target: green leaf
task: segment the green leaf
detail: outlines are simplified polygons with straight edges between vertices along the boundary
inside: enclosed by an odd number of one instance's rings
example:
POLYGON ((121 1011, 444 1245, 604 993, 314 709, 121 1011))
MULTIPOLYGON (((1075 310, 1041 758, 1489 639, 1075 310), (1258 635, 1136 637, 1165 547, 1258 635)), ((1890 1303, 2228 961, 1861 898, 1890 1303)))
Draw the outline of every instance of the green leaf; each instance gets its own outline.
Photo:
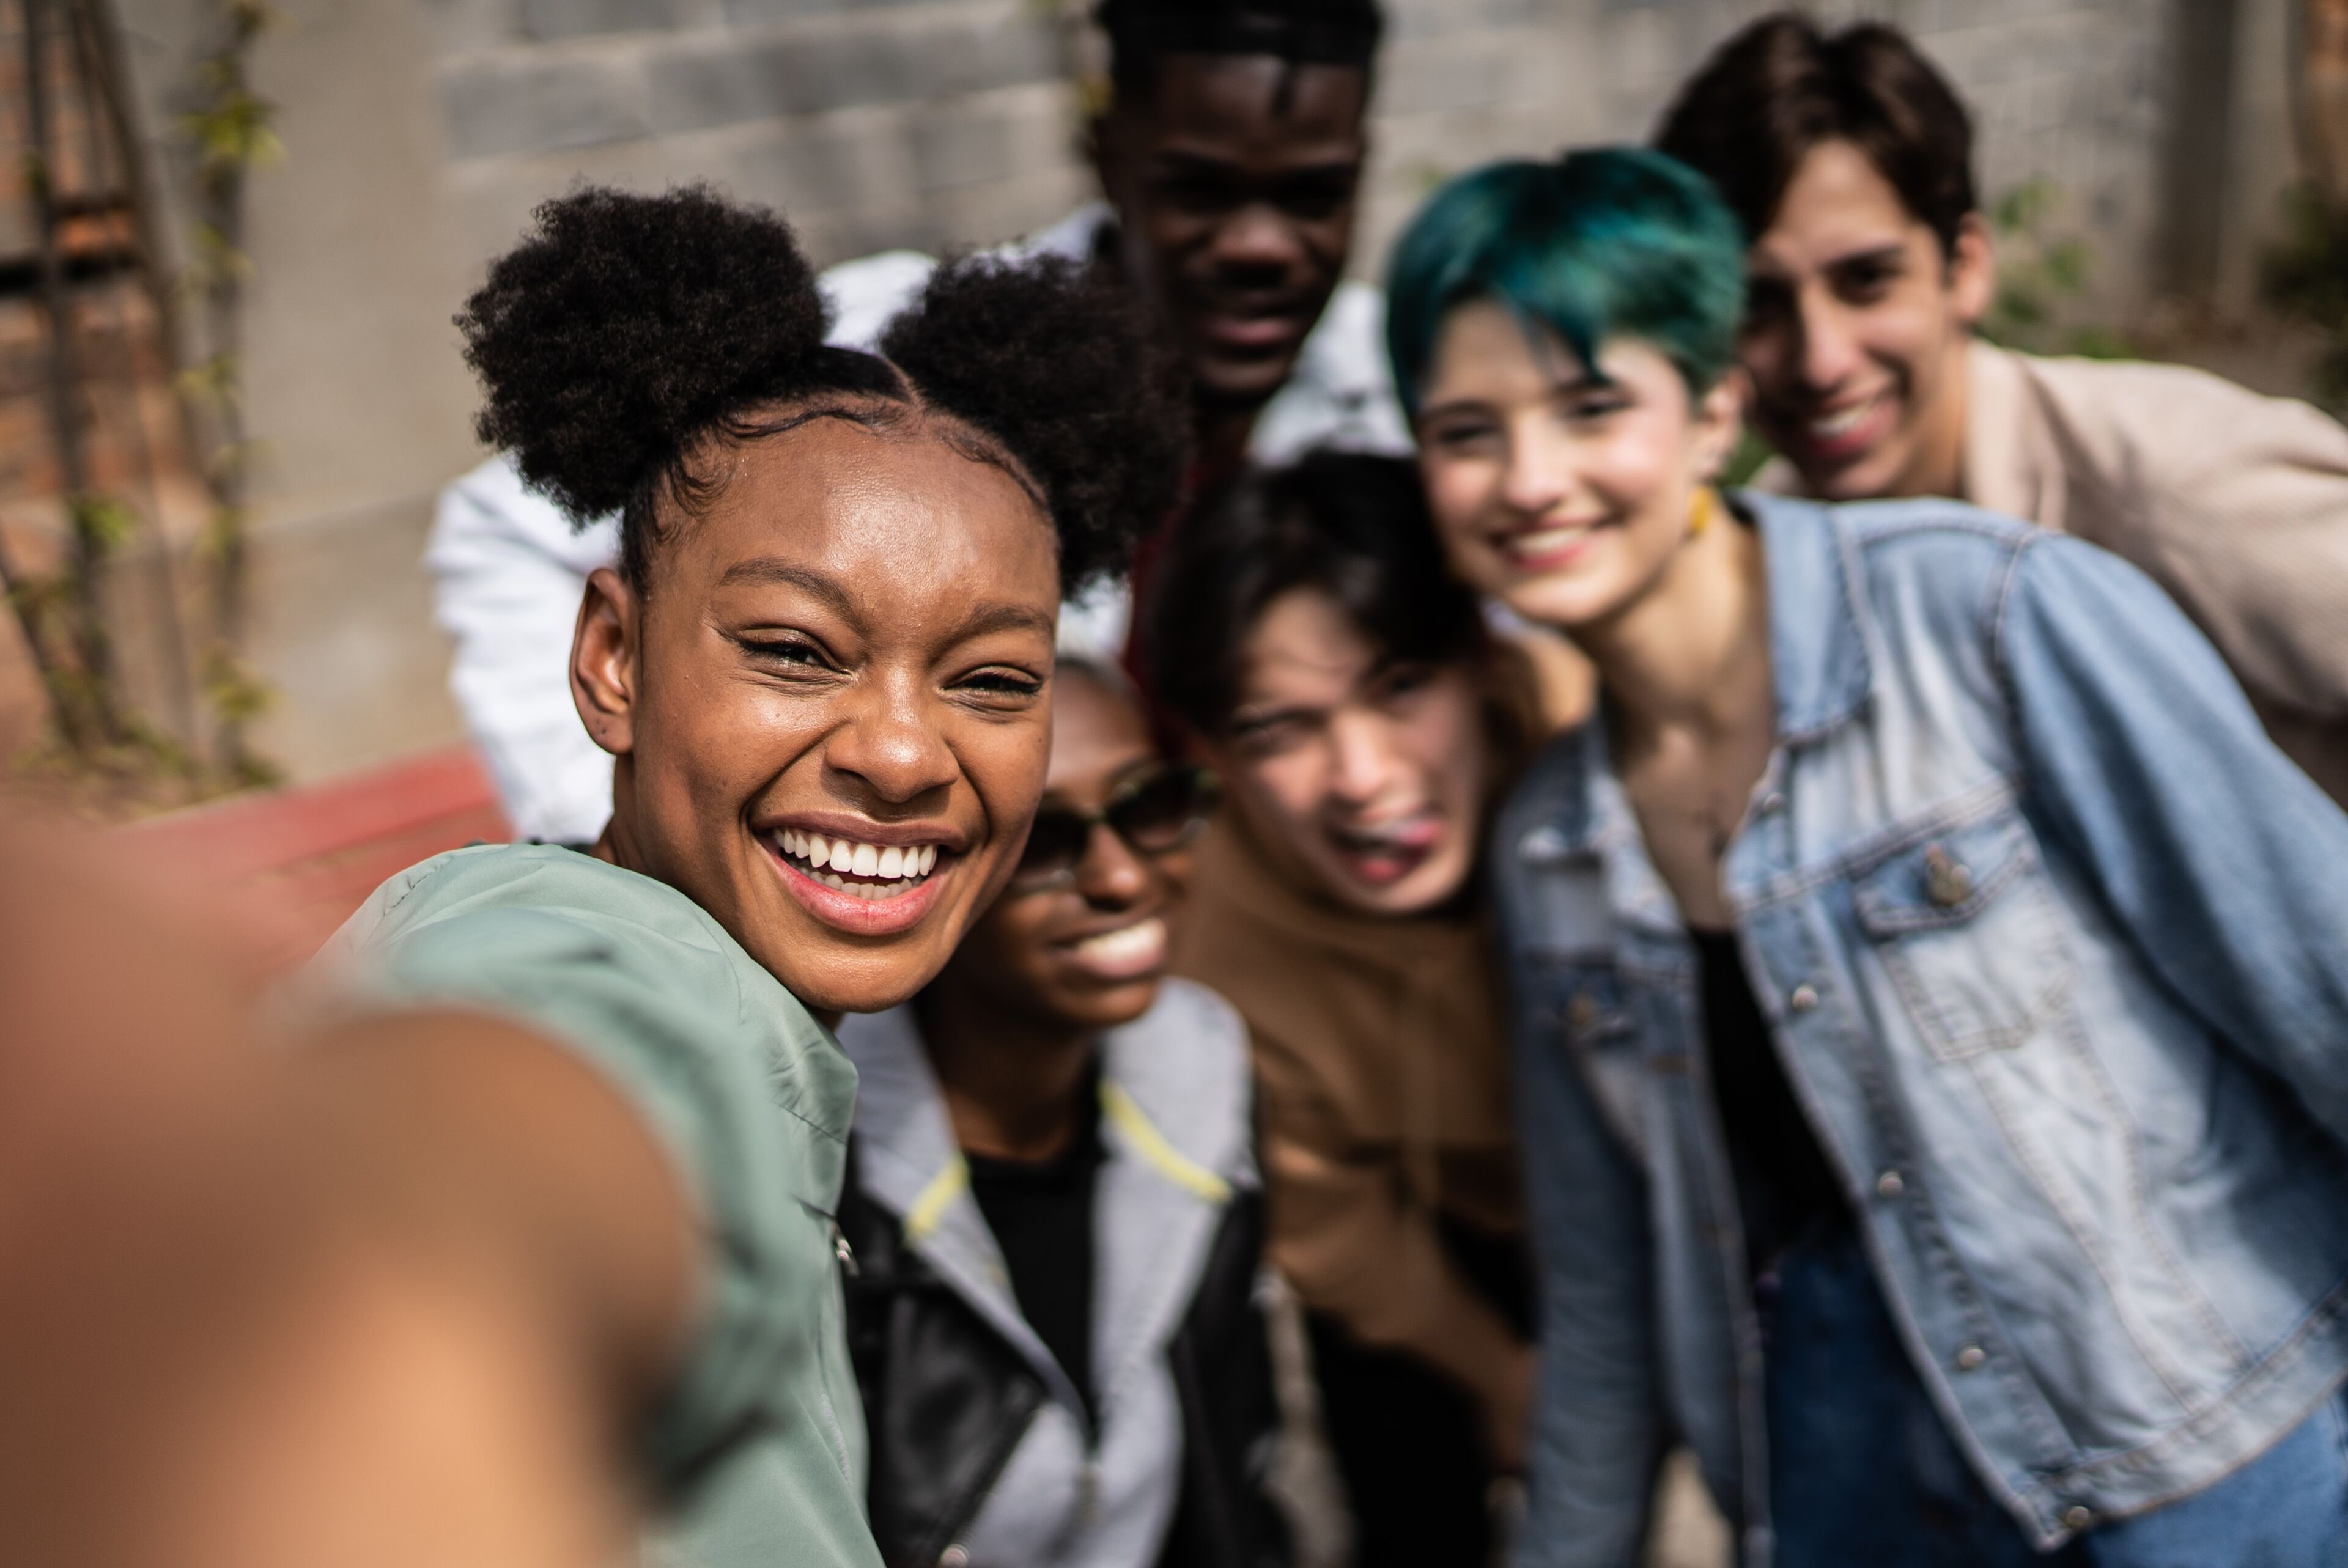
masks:
POLYGON ((107 555, 129 541, 138 531, 139 518, 127 505, 112 497, 96 494, 86 494, 73 498, 67 507, 73 531, 98 556, 107 555))

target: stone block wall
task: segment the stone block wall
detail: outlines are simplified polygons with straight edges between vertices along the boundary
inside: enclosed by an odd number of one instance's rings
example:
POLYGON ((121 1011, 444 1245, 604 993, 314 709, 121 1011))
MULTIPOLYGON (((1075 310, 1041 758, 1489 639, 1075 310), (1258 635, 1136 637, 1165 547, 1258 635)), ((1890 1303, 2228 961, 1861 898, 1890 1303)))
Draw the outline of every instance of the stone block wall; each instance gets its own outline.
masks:
POLYGON ((486 256, 510 241, 532 202, 582 177, 648 186, 696 177, 783 208, 823 261, 902 245, 927 250, 1003 239, 1049 221, 1086 192, 1074 146, 1075 120, 1058 29, 1029 0, 419 0, 430 23, 432 90, 447 142, 448 177, 470 250, 486 256))

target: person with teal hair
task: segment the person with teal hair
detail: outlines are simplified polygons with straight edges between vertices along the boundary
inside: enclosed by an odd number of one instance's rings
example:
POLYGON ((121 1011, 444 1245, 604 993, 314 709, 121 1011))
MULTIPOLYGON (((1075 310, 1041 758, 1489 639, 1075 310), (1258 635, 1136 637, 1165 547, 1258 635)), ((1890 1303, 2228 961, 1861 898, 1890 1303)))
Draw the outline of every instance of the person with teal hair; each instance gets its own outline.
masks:
POLYGON ((1949 500, 1834 505, 1715 488, 1739 433, 1743 240, 1704 179, 1657 152, 1608 149, 1478 169, 1439 190, 1400 239, 1390 270, 1389 346, 1449 564, 1472 588, 1577 644, 1599 674, 1592 720, 1553 742, 1514 792, 1493 838, 1493 885, 1509 958, 1524 1157, 1543 1298, 1524 1564, 1564 1568, 1635 1562, 1663 1448, 1686 1440, 1753 1565, 2304 1564, 2348 1562, 2348 818, 2273 745, 2210 644, 2147 576, 2089 544, 1949 500))

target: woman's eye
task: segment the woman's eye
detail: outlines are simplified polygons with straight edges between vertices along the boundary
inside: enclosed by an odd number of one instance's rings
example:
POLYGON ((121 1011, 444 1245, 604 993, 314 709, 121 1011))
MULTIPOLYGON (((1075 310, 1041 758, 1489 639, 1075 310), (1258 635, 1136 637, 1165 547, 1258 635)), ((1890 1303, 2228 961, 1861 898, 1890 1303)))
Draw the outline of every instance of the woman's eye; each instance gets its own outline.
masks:
POLYGON ((991 668, 973 672, 959 682, 960 689, 986 698, 1020 700, 1035 698, 1043 692, 1043 682, 1034 675, 1012 669, 991 668))
POLYGON ((1494 427, 1483 421, 1438 423, 1427 431, 1426 438, 1430 445, 1452 451, 1466 451, 1489 441, 1495 435, 1494 427))
POLYGON ((1562 415, 1570 422, 1579 424, 1599 422, 1630 407, 1630 399, 1619 393, 1609 392, 1579 395, 1567 399, 1561 405, 1562 415))
POLYGON ((810 642, 796 639, 758 639, 745 638, 739 641, 745 651, 762 662, 808 669, 829 669, 831 663, 821 650, 810 642))

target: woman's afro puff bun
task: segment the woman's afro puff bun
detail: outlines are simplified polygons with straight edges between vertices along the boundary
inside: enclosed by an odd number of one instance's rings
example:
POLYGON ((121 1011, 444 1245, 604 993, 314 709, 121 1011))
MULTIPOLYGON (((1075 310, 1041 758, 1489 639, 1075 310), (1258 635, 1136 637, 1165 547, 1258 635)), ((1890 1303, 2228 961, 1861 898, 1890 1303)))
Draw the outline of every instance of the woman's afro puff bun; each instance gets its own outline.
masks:
POLYGON ((1059 537, 1063 594, 1072 597, 1095 578, 1124 572, 1137 539, 1159 525, 1179 503, 1188 450, 1189 415, 1180 372, 1132 292, 1067 259, 1037 256, 1012 261, 973 256, 940 266, 920 298, 888 326, 880 346, 932 405, 993 436, 1017 458, 1044 490, 1059 537))
POLYGON ((828 323, 812 270, 788 226, 771 212, 726 202, 703 185, 651 197, 592 187, 540 206, 534 232, 496 262, 458 321, 488 397, 476 426, 483 441, 512 451, 521 476, 579 520, 621 508, 647 481, 678 462, 695 437, 745 404, 794 395, 809 379, 828 323))

